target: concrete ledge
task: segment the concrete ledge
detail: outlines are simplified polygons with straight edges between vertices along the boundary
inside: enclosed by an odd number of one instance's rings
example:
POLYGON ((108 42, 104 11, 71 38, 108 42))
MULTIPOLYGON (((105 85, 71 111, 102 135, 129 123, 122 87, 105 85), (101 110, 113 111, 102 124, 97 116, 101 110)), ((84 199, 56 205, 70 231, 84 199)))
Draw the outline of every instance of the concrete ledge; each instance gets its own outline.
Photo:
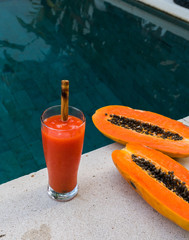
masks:
POLYGON ((159 1, 153 0, 136 0, 143 3, 147 5, 157 9, 161 11, 171 15, 179 19, 184 21, 189 22, 189 11, 188 9, 178 5, 172 0, 157 0, 159 1))
POLYGON ((111 152, 115 149, 119 149, 124 146, 115 143, 88 153, 82 156, 78 179, 79 185, 79 195, 70 202, 63 203, 54 201, 49 198, 46 192, 47 178, 47 173, 46 169, 28 175, 7 183, 0 185, 0 235, 2 240, 16 240, 37 239, 46 240, 71 240, 76 239, 97 240, 101 239, 106 240, 124 239, 134 240, 138 239, 143 240, 156 240, 160 239, 169 240, 178 240, 189 239, 189 232, 187 232, 159 214, 148 205, 129 185, 120 175, 114 165, 111 158, 111 152))

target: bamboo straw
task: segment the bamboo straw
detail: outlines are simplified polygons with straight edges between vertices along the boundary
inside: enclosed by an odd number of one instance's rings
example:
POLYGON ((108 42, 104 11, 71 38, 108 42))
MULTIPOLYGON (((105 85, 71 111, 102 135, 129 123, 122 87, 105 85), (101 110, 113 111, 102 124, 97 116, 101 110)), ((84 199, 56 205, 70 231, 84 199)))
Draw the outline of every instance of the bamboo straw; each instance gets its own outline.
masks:
POLYGON ((68 113, 69 99, 69 81, 67 80, 62 80, 61 83, 61 120, 63 121, 67 121, 68 117, 68 113))

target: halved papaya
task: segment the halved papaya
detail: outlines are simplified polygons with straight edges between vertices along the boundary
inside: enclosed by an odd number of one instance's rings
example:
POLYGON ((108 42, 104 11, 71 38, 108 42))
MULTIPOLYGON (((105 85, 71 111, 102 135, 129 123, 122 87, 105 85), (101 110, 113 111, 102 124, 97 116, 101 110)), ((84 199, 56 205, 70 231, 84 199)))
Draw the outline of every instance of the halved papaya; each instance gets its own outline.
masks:
POLYGON ((128 143, 125 148, 121 150, 117 150, 113 151, 112 155, 113 161, 115 165, 121 174, 130 184, 143 198, 149 204, 161 214, 177 224, 184 229, 189 231, 189 171, 180 164, 168 156, 158 151, 142 145, 132 143, 128 143))
POLYGON ((147 111, 137 110, 123 106, 113 105, 98 109, 92 117, 93 122, 96 127, 100 131, 106 136, 117 142, 124 144, 128 142, 137 142, 161 151, 173 157, 185 157, 189 156, 189 128, 182 123, 159 114, 147 111))

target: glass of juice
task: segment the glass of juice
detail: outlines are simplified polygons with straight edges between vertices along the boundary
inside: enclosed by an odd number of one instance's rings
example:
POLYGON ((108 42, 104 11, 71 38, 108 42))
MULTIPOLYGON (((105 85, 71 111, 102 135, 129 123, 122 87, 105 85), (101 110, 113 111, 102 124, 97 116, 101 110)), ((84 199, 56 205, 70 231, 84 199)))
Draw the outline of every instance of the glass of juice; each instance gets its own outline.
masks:
POLYGON ((61 106, 59 105, 48 108, 44 111, 41 117, 41 126, 43 149, 48 172, 48 184, 47 191, 49 196, 54 199, 61 201, 67 201, 72 199, 78 192, 78 187, 77 178, 79 165, 83 147, 85 128, 86 121, 83 112, 76 108, 69 106, 68 111, 69 111, 68 120, 62 122, 60 113, 61 111, 61 106))

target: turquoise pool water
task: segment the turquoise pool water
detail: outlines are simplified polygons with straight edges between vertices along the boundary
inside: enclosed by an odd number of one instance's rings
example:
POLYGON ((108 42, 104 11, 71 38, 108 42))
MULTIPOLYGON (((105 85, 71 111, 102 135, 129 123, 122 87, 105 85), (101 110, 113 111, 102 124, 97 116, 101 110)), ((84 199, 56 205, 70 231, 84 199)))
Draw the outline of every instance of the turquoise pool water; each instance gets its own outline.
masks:
POLYGON ((84 152, 90 151, 112 142, 100 134, 93 125, 91 118, 96 109, 106 105, 115 104, 121 104, 135 108, 153 111, 177 119, 187 116, 189 107, 189 36, 188 25, 177 22, 170 18, 159 14, 153 19, 155 13, 141 5, 134 7, 134 12, 126 0, 123 5, 111 4, 107 1, 94 0, 70 1, 34 0, 9 0, 0 2, 0 183, 2 183, 45 167, 41 141, 40 122, 40 114, 49 106, 60 104, 60 83, 62 79, 70 79, 70 104, 83 110, 86 116, 87 122, 84 152), (157 16, 165 21, 160 24, 157 20, 157 16))

